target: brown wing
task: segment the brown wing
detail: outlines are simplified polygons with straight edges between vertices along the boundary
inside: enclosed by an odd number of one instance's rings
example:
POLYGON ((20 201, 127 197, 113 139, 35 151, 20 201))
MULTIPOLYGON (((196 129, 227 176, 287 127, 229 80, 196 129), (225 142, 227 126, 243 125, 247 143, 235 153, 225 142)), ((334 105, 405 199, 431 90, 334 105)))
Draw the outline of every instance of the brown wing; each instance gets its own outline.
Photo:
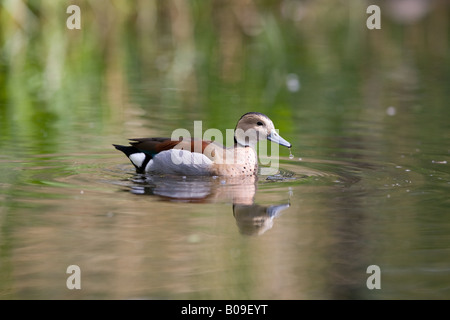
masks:
POLYGON ((204 149, 213 141, 207 141, 201 140, 201 144, 192 139, 186 140, 181 139, 179 140, 172 140, 169 138, 165 138, 159 137, 157 138, 142 138, 130 139, 130 144, 134 147, 144 152, 148 152, 154 155, 162 151, 168 150, 172 149, 176 147, 179 149, 188 150, 192 152, 199 152, 203 153, 204 149), (201 146, 201 151, 197 149, 201 146))
POLYGON ((140 150, 140 151, 147 152, 153 154, 153 155, 158 153, 163 150, 165 150, 160 147, 162 144, 163 146, 170 143, 175 144, 171 147, 174 148, 172 147, 181 141, 173 141, 169 138, 157 137, 159 138, 139 138, 129 139, 132 146, 140 150))

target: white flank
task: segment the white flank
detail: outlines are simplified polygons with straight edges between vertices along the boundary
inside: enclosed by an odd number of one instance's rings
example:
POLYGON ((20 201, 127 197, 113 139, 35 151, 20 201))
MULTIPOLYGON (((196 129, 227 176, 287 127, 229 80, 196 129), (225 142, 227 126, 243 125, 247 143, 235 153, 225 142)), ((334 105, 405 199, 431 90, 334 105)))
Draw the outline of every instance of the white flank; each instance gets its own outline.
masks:
POLYGON ((204 155, 200 153, 195 153, 186 150, 172 149, 170 150, 163 151, 154 156, 152 161, 150 161, 146 168, 146 171, 151 171, 160 173, 171 174, 194 175, 208 175, 212 161, 204 155))
POLYGON ((153 164, 153 159, 151 159, 147 164, 145 168, 145 172, 149 172, 152 171, 151 168, 153 164))

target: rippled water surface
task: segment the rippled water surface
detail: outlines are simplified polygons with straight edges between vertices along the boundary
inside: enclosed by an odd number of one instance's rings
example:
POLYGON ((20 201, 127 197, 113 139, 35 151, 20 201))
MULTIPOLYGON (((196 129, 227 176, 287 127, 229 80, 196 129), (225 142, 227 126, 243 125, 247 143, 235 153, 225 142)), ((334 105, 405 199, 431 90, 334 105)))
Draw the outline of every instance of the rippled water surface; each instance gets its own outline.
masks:
MULTIPOLYGON (((450 158, 448 28, 447 6, 428 8, 424 16, 407 23, 395 16, 395 10, 384 17, 382 30, 367 31, 365 9, 361 4, 329 6, 276 0, 277 6, 224 5, 220 7, 193 2, 192 6, 169 0, 170 5, 126 5, 122 8, 83 6, 86 21, 81 32, 51 26, 61 20, 57 15, 44 24, 39 15, 45 8, 29 7, 36 26, 26 34, 4 31, 2 40, 0 118, 0 299, 450 299, 450 158), (263 112, 271 118, 283 137, 292 143, 292 158, 286 148, 280 147, 279 174, 241 178, 138 175, 129 161, 112 144, 127 144, 127 138, 169 136, 175 128, 194 129, 193 122, 200 119, 204 128, 233 129, 240 116, 247 111, 263 112), (66 283, 71 264, 81 269, 81 289, 69 290, 66 283), (367 285, 369 265, 379 266, 381 289, 369 289, 367 285)), ((0 24, 14 28, 5 19, 0 24)))
POLYGON ((438 298, 448 297, 449 251, 448 245, 450 225, 447 220, 449 179, 447 163, 449 156, 440 155, 439 162, 428 161, 427 168, 410 165, 411 158, 430 158, 414 149, 409 155, 399 155, 398 162, 327 160, 313 158, 281 159, 281 174, 256 178, 172 177, 137 175, 122 155, 103 147, 97 152, 29 156, 20 161, 9 158, 2 158, 2 176, 11 179, 2 184, 3 290, 5 297, 36 298, 195 298, 242 299, 365 298, 438 298), (373 263, 381 267, 383 289, 374 293, 366 288, 366 268, 373 263), (73 264, 80 266, 82 273, 82 290, 73 293, 66 288, 66 267, 73 264))

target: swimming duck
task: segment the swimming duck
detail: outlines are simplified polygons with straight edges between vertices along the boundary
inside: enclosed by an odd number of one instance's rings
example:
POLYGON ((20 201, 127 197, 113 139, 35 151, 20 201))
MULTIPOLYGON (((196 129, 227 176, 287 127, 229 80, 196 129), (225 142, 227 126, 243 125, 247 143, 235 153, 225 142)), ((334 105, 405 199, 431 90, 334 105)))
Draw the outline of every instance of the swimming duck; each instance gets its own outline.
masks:
POLYGON ((286 147, 290 148, 291 144, 280 136, 268 116, 258 112, 250 112, 243 115, 238 121, 234 131, 234 146, 227 148, 213 141, 186 139, 173 140, 169 138, 144 138, 130 139, 130 146, 112 145, 117 149, 123 152, 129 159, 135 167, 138 174, 148 172, 166 174, 193 175, 228 176, 257 175, 258 161, 255 146, 259 140, 267 139, 286 147))

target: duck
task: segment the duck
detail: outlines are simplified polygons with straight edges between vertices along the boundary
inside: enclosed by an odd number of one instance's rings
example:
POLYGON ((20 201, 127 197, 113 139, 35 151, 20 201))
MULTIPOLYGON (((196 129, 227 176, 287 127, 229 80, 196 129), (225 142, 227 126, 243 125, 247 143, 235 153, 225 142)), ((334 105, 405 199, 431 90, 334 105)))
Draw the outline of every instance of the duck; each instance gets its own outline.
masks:
POLYGON ((230 177, 258 175, 258 158, 255 149, 257 142, 265 139, 291 149, 291 144, 279 135, 272 121, 267 115, 257 112, 248 112, 240 117, 234 130, 234 146, 226 147, 215 141, 194 139, 181 137, 177 139, 158 137, 129 139, 129 146, 113 144, 116 149, 124 153, 135 167, 137 173, 147 173, 191 176, 226 176, 230 177))

